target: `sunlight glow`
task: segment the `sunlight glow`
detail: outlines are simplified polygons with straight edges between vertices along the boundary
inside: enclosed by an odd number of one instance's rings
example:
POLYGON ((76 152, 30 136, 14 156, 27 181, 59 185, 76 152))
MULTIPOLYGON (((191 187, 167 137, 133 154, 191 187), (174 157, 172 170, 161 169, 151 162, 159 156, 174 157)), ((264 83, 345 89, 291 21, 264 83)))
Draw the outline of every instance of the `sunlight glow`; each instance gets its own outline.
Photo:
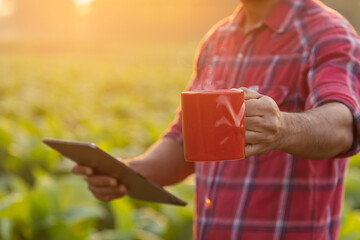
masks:
POLYGON ((6 17, 10 16, 14 13, 15 9, 15 2, 11 0, 0 0, 0 17, 6 17))
POLYGON ((205 198, 205 204, 207 208, 211 208, 212 204, 212 202, 209 198, 205 198))
POLYGON ((95 0, 74 0, 75 3, 79 6, 84 6, 89 5, 95 0))
POLYGON ((95 0, 73 0, 77 6, 77 10, 79 14, 84 15, 86 15, 90 13, 91 11, 91 7, 93 6, 91 6, 94 1, 95 0))

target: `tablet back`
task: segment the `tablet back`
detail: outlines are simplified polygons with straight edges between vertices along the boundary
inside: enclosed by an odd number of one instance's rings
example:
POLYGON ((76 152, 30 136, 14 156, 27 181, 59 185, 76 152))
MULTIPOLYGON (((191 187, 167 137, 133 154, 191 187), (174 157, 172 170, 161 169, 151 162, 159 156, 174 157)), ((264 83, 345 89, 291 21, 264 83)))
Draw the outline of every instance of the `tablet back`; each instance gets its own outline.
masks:
POLYGON ((185 202, 179 199, 158 185, 133 170, 120 161, 108 154, 92 143, 76 142, 51 139, 44 139, 43 142, 52 148, 56 150, 66 157, 74 161, 80 165, 91 167, 97 174, 104 174, 116 178, 121 183, 125 185, 128 189, 128 195, 136 199, 161 203, 165 203, 186 206, 185 202))

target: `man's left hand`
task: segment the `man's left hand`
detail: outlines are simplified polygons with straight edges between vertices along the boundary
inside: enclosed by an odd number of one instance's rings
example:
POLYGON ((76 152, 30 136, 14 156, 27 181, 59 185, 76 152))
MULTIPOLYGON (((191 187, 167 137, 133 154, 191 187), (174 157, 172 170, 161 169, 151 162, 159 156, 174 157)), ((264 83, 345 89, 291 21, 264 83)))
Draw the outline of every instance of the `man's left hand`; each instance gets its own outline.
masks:
POLYGON ((246 125, 245 141, 246 145, 245 150, 245 156, 247 157, 264 154, 279 147, 282 141, 283 135, 283 125, 284 125, 281 111, 274 100, 268 96, 262 95, 255 91, 245 88, 241 88, 244 92, 246 111, 246 115, 245 119, 246 125))

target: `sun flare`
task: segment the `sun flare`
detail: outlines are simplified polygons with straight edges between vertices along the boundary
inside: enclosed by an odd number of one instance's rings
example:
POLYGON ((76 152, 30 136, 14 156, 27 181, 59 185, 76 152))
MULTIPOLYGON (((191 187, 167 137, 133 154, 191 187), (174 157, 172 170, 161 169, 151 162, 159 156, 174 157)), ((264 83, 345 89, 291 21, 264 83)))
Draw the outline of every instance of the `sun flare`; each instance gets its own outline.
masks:
POLYGON ((74 0, 75 4, 77 4, 79 6, 86 6, 91 4, 94 0, 74 0))
POLYGON ((0 17, 6 17, 10 16, 14 13, 15 9, 15 2, 10 0, 0 0, 0 17))
POLYGON ((95 1, 93 0, 73 0, 75 3, 77 7, 77 12, 81 15, 86 15, 90 13, 92 9, 92 3, 95 1))

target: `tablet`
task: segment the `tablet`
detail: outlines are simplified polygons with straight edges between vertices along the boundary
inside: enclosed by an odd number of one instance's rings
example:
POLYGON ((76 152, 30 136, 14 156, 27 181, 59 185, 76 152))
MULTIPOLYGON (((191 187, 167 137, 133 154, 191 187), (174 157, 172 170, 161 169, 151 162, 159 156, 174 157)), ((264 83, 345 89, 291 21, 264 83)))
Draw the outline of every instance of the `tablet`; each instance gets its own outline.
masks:
POLYGON ((110 155, 92 143, 68 141, 52 139, 43 139, 43 142, 60 153, 64 156, 72 160, 80 165, 91 167, 96 174, 102 174, 116 178, 116 179, 127 187, 129 196, 136 199, 160 203, 172 204, 177 205, 184 206, 187 204, 161 187, 130 168, 119 160, 110 155))

